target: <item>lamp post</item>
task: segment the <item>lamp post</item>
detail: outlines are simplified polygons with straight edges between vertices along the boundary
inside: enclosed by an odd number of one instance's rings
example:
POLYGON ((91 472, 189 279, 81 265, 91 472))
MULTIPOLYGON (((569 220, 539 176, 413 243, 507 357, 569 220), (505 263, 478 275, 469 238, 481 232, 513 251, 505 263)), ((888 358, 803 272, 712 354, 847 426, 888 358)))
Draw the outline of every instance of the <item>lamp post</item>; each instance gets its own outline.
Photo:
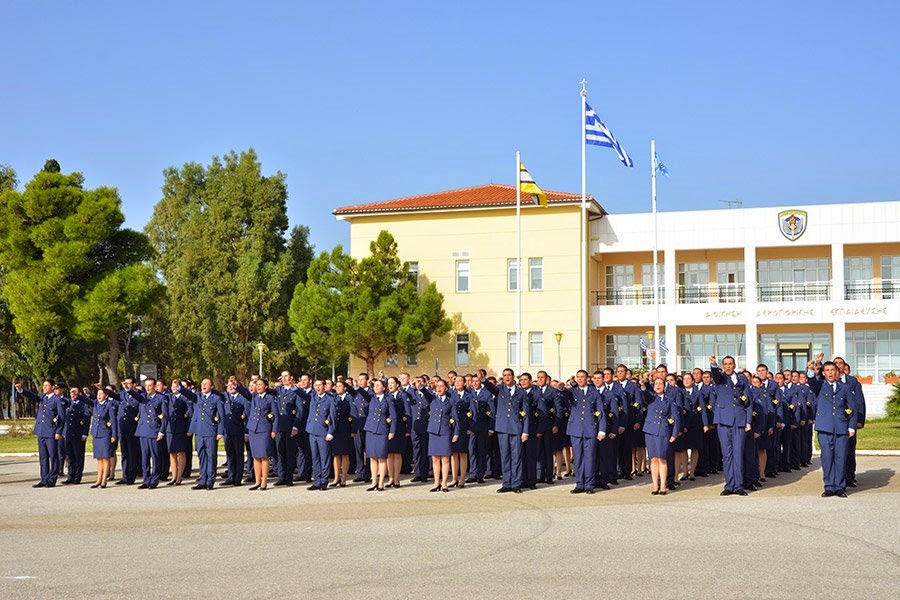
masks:
POLYGON ((258 342, 256 345, 259 353, 259 377, 263 379, 263 352, 267 349, 266 345, 262 342, 258 342))
POLYGON ((561 340, 563 336, 563 332, 558 331, 554 333, 557 344, 558 370, 559 381, 562 381, 561 368, 561 357, 560 350, 561 340))

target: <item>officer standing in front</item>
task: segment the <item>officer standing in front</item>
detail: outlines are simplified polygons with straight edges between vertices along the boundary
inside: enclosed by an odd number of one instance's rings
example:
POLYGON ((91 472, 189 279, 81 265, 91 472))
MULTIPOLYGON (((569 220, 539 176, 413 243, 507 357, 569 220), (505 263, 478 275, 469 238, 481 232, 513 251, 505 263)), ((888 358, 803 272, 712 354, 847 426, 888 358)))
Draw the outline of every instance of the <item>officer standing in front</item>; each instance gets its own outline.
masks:
POLYGON ((210 379, 204 379, 201 383, 201 392, 197 399, 188 435, 195 437, 195 447, 199 462, 199 473, 197 483, 190 489, 197 490, 204 489, 213 490, 216 476, 218 441, 224 438, 225 430, 224 424, 225 418, 221 395, 212 389, 212 383, 210 379))
POLYGON ((48 379, 43 382, 42 387, 43 395, 39 396, 29 390, 24 390, 20 384, 16 384, 15 388, 17 393, 26 397, 38 404, 36 413, 34 433, 38 441, 41 477, 40 482, 31 486, 36 488, 47 487, 54 487, 57 481, 59 465, 58 452, 58 445, 62 439, 64 414, 63 413, 62 399, 54 392, 54 382, 48 379))
POLYGON ((724 357, 721 370, 714 355, 710 357, 710 370, 715 387, 716 403, 714 409, 716 426, 722 450, 725 472, 725 486, 720 495, 726 496, 734 494, 746 497, 747 493, 743 488, 743 451, 746 432, 751 430, 753 404, 750 398, 749 383, 744 375, 735 372, 735 359, 730 356, 724 357))

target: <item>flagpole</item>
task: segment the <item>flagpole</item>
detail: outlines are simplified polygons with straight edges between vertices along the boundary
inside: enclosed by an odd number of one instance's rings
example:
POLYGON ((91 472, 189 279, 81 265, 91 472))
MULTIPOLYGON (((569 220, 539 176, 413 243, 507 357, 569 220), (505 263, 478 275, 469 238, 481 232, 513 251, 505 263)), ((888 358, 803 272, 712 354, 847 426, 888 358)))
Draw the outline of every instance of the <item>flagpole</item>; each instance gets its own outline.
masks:
MULTIPOLYGON (((656 309, 656 318, 654 328, 654 333, 656 345, 655 352, 659 360, 660 346, 659 348, 660 332, 660 305, 658 291, 658 227, 656 197, 656 162, 655 139, 651 139, 650 144, 651 188, 651 206, 653 218, 654 238, 653 263, 653 296, 656 309)), ((661 361, 657 360, 658 365, 661 361)))
POLYGON ((521 290, 522 286, 521 267, 521 158, 520 151, 516 151, 516 243, 517 247, 516 252, 516 358, 515 371, 518 376, 522 363, 522 337, 521 333, 522 323, 522 303, 521 290))
POLYGON ((586 188, 586 137, 585 133, 586 113, 586 80, 582 79, 580 83, 582 84, 581 97, 582 101, 580 130, 581 146, 581 205, 580 214, 581 228, 580 252, 581 256, 580 265, 580 271, 581 347, 581 368, 588 369, 587 347, 588 343, 587 294, 587 287, 586 283, 588 254, 587 245, 587 226, 586 211, 587 207, 586 188))

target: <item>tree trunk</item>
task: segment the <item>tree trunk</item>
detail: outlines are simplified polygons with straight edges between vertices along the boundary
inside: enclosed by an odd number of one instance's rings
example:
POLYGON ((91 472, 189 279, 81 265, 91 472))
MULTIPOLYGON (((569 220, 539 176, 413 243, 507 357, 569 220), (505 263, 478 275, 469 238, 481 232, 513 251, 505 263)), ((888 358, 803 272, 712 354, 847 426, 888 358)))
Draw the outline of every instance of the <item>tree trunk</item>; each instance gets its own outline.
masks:
POLYGON ((377 355, 369 354, 365 356, 366 362, 366 371, 370 377, 375 377, 375 362, 377 355))
POLYGON ((110 385, 117 387, 120 383, 117 372, 120 355, 120 349, 116 330, 111 330, 107 335, 109 347, 109 354, 105 366, 110 385))

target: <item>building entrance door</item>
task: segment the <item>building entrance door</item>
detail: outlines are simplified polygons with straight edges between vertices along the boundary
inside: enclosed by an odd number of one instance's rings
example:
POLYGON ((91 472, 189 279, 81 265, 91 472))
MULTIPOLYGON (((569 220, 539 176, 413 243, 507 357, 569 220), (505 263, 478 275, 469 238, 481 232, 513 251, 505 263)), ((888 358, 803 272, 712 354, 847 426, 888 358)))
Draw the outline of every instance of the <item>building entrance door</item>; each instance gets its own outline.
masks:
POLYGON ((811 359, 811 349, 809 345, 791 344, 780 344, 778 350, 778 357, 780 370, 795 370, 801 372, 805 372, 807 368, 807 364, 811 359))

